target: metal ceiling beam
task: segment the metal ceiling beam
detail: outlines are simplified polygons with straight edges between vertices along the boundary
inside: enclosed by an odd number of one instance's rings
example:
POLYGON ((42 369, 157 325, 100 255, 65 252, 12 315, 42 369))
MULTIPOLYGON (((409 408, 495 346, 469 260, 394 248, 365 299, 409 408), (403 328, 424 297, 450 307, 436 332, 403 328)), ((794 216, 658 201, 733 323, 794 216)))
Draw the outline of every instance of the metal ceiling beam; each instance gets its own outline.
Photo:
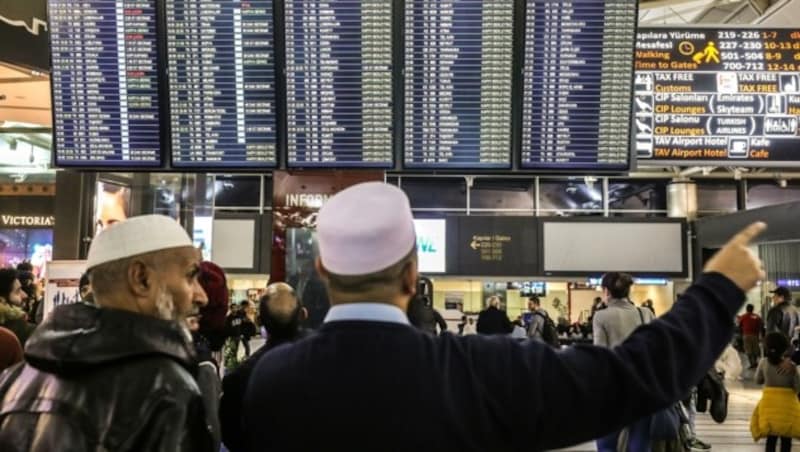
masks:
POLYGON ((775 2, 772 0, 747 0, 750 6, 757 12, 759 16, 763 15, 772 5, 775 2))
POLYGON ((0 134, 52 134, 53 129, 48 127, 0 127, 0 134))
POLYGON ((4 78, 0 78, 0 84, 7 84, 26 83, 48 81, 51 79, 47 76, 32 76, 30 77, 26 77, 4 78))
POLYGON ((650 0, 646 1, 644 0, 640 0, 639 5, 639 9, 642 10, 658 8, 667 7, 688 3, 692 3, 698 0, 650 0))

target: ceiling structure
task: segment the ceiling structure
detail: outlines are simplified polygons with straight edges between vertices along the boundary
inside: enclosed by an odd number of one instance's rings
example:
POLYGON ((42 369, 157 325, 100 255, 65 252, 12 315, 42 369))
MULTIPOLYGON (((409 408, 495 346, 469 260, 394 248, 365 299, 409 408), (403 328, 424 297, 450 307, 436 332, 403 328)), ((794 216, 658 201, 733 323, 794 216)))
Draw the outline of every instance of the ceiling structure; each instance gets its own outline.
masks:
POLYGON ((51 97, 49 77, 50 75, 0 62, 0 123, 8 121, 16 123, 23 123, 45 127, 51 127, 52 123, 51 104, 51 97))
POLYGON ((704 24, 709 25, 746 25, 759 23, 761 18, 774 14, 783 8, 798 2, 795 0, 640 0, 639 5, 640 12, 639 17, 639 25, 656 26, 704 24))
POLYGON ((0 176, 10 177, 17 182, 52 178, 53 171, 49 169, 51 159, 52 139, 52 121, 50 79, 48 74, 0 62, 0 176))

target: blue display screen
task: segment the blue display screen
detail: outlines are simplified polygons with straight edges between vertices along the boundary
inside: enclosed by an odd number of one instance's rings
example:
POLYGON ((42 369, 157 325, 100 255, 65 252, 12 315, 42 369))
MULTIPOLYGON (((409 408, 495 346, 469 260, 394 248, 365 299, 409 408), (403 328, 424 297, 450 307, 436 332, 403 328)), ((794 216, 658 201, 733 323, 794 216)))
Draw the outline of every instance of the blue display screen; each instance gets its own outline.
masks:
POLYGON ((630 0, 574 0, 570 1, 528 0, 526 4, 524 58, 522 138, 522 168, 552 170, 626 170, 629 166, 630 144, 629 126, 632 96, 633 51, 637 18, 637 10, 630 0))
POLYGON ((392 50, 392 0, 287 0, 285 4, 288 150, 288 167, 366 167, 387 168, 393 166, 392 135, 392 75, 393 71, 392 50))
POLYGON ((405 132, 405 166, 411 168, 511 168, 511 113, 513 50, 513 0, 407 0, 405 12, 405 132))
POLYGON ((166 0, 167 29, 167 53, 172 154, 173 167, 268 167, 276 165, 276 108, 273 9, 272 0, 166 0))
POLYGON ((52 54, 52 78, 56 165, 91 167, 149 167, 161 165, 160 114, 156 28, 157 18, 155 0, 89 0, 77 2, 70 0, 48 0, 48 8, 52 54))

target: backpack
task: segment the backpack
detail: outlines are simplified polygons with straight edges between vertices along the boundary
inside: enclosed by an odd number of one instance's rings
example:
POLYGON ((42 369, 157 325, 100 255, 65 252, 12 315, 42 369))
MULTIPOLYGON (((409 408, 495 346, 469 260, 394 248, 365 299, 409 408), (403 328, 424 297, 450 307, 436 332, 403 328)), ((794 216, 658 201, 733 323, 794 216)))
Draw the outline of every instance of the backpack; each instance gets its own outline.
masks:
POLYGON ((560 348, 560 341, 559 341, 557 328, 553 320, 547 315, 538 311, 533 314, 536 316, 540 316, 544 321, 541 332, 542 341, 556 348, 560 348))

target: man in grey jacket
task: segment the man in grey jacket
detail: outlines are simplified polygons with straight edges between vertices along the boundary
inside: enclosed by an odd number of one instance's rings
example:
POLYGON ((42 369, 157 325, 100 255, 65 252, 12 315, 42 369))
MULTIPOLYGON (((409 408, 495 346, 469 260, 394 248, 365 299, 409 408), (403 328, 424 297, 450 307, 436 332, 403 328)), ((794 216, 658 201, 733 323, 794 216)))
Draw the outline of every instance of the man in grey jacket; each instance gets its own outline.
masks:
MULTIPOLYGON (((629 274, 610 273, 603 276, 602 285, 604 295, 607 300, 607 309, 596 312, 593 321, 593 332, 594 344, 602 347, 613 348, 622 343, 640 326, 651 322, 655 317, 649 309, 637 307, 629 298, 630 290, 634 280, 629 274)), ((627 427, 629 450, 637 451, 644 450, 650 450, 651 441, 650 436, 650 417, 644 417, 627 427)), ((597 452, 616 452, 620 432, 615 432, 597 440, 597 452)))
POLYGON ((529 298, 529 309, 531 313, 530 322, 527 333, 529 338, 533 339, 542 340, 543 338, 543 333, 548 315, 547 311, 541 307, 541 303, 538 297, 532 296, 534 297, 529 298))
POLYGON ((612 348, 621 343, 640 325, 648 323, 654 319, 654 315, 649 309, 637 307, 628 297, 633 281, 628 274, 609 273, 604 279, 604 291, 607 298, 607 309, 596 312, 593 321, 593 336, 595 345, 612 348), (610 283, 611 289, 605 286, 610 283))

